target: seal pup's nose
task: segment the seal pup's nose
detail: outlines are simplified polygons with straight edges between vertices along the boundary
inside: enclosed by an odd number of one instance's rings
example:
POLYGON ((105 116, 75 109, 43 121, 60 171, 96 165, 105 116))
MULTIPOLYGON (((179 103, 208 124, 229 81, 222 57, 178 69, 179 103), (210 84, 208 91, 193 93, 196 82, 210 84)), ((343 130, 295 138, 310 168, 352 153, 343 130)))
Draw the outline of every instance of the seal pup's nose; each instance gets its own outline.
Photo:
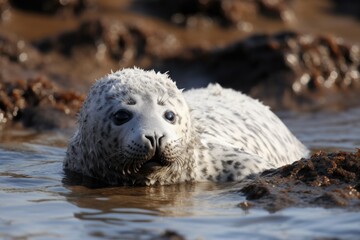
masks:
POLYGON ((164 135, 159 136, 156 134, 152 135, 144 135, 145 138, 148 139, 149 143, 150 143, 150 147, 153 149, 158 149, 160 148, 162 143, 162 137, 163 139, 164 135))

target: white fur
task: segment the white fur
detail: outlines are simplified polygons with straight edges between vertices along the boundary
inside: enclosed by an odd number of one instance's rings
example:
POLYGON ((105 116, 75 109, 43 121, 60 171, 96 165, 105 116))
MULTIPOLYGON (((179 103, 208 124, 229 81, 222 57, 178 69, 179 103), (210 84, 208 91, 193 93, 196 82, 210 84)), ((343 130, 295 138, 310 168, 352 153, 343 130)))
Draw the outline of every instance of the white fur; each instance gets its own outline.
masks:
POLYGON ((103 78, 94 84, 80 112, 78 131, 70 141, 64 165, 66 169, 100 179, 110 184, 168 184, 189 181, 225 181, 240 180, 249 175, 258 173, 269 168, 279 167, 307 156, 308 150, 291 133, 276 115, 260 102, 232 89, 224 89, 218 84, 210 85, 206 88, 190 90, 182 93, 167 75, 135 68, 118 71, 103 78), (132 113, 132 119, 120 126, 113 124, 113 115, 120 109, 126 109, 132 113), (164 118, 164 113, 170 110, 176 113, 176 123, 171 123, 164 118), (160 136, 162 141, 156 143, 156 154, 149 141, 149 135, 158 140, 160 136), (129 105, 129 98, 134 103, 129 105))

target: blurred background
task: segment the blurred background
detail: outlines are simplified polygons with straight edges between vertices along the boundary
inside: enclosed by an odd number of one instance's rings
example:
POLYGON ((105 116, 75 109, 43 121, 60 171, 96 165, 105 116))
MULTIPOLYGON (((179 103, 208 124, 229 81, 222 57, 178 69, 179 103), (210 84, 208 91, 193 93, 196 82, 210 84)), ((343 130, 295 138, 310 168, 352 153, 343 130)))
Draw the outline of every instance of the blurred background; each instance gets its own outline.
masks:
POLYGON ((64 127, 70 126, 88 88, 94 81, 112 70, 134 66, 166 72, 175 80, 180 88, 202 87, 211 82, 219 82, 222 86, 237 89, 263 101, 277 111, 312 112, 322 110, 340 111, 358 106, 360 102, 359 48, 360 36, 360 2, 349 0, 143 0, 26 0, 0 0, 0 122, 19 123, 23 126, 43 128, 64 127))

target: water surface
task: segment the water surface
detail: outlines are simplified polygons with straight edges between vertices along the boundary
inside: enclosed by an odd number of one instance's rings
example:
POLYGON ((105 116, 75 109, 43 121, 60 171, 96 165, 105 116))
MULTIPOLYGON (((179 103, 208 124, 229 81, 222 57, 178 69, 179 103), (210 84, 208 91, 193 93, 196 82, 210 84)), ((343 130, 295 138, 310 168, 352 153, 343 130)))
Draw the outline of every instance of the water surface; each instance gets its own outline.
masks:
MULTIPOLYGON (((185 184, 157 187, 128 187, 90 188, 79 185, 64 177, 62 166, 66 143, 69 133, 38 133, 19 131, 4 131, 1 138, 0 155, 0 238, 7 239, 147 239, 156 238, 167 230, 175 231, 188 239, 308 239, 325 238, 358 239, 360 235, 360 212, 336 208, 332 209, 316 208, 289 208, 271 214, 263 209, 254 209, 244 210, 237 205, 246 199, 234 190, 239 189, 239 184, 215 184, 209 183, 185 184)), ((321 149, 353 151, 360 146, 360 109, 352 109, 339 113, 305 113, 297 114, 286 112, 278 113, 298 137, 313 150, 321 149)))

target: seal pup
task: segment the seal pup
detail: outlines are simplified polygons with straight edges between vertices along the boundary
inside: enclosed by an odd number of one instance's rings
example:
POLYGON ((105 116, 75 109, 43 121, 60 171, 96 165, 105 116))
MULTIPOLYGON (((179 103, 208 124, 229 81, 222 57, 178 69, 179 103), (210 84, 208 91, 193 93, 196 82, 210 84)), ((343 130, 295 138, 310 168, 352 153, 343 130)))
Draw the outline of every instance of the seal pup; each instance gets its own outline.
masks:
POLYGON ((277 116, 257 100, 231 89, 225 89, 217 84, 211 84, 206 88, 195 89, 183 92, 177 88, 175 83, 165 74, 142 70, 137 68, 119 70, 104 77, 94 83, 79 113, 77 130, 70 140, 64 162, 64 169, 73 172, 99 179, 108 184, 115 185, 146 185, 201 181, 237 181, 267 169, 281 167, 308 155, 308 150, 288 129, 277 116))

